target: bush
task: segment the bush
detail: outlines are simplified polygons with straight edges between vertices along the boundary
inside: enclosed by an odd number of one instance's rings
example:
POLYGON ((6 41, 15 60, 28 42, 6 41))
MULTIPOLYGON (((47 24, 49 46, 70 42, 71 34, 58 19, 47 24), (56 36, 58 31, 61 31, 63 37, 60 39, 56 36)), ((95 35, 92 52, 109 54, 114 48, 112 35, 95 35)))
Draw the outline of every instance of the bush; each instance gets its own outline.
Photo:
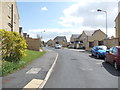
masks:
POLYGON ((24 37, 23 37, 16 32, 7 31, 3 29, 1 30, 0 31, 1 35, 2 33, 2 46, 1 50, 2 52, 2 59, 5 60, 12 62, 16 62, 20 60, 21 57, 25 55, 25 53, 27 46, 26 41, 24 39, 24 37))

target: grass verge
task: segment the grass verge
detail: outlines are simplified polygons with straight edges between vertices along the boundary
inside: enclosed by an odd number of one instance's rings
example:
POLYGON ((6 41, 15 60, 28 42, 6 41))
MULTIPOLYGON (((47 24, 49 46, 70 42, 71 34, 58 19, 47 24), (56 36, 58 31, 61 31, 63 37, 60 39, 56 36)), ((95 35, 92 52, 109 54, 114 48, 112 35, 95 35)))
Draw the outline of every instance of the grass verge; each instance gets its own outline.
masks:
POLYGON ((46 51, 41 52, 28 50, 26 52, 26 56, 23 56, 21 60, 22 61, 16 62, 18 63, 12 62, 10 62, 6 61, 2 62, 2 70, 0 70, 1 74, 0 72, 0 76, 5 76, 16 71, 17 70, 18 70, 24 67, 32 61, 40 57, 46 53, 46 51))

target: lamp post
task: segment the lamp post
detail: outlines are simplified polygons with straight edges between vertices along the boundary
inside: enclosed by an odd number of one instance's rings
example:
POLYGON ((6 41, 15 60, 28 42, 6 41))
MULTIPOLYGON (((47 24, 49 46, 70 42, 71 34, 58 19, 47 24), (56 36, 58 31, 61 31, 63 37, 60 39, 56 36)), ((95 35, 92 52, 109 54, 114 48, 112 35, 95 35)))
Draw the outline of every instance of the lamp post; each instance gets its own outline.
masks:
POLYGON ((43 32, 45 32, 45 30, 43 31, 41 31, 41 39, 43 39, 43 32))
POLYGON ((98 12, 104 12, 106 16, 106 39, 107 37, 107 11, 101 10, 102 9, 97 9, 98 12))
POLYGON ((42 46, 44 46, 44 41, 42 40, 43 38, 43 32, 45 32, 45 30, 43 31, 41 31, 41 36, 42 46))

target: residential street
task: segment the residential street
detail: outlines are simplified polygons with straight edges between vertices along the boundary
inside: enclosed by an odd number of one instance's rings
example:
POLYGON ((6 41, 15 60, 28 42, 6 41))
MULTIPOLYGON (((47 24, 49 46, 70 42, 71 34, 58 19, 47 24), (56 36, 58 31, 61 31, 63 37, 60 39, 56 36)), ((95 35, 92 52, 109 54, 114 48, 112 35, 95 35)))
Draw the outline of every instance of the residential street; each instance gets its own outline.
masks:
POLYGON ((105 63, 103 59, 97 59, 93 57, 92 58, 88 52, 80 51, 76 51, 65 49, 57 49, 51 48, 51 49, 56 51, 59 54, 57 62, 55 67, 54 68, 53 72, 50 77, 44 88, 118 88, 119 80, 118 78, 120 74, 117 70, 115 70, 113 66, 107 63, 105 63))

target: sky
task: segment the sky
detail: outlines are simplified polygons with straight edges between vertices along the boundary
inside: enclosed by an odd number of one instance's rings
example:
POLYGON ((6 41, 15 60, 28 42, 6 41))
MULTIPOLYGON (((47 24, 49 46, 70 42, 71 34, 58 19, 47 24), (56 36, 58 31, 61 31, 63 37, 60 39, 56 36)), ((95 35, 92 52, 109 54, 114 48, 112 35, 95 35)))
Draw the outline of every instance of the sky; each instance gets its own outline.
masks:
POLYGON ((44 41, 48 41, 49 39, 53 39, 57 36, 66 36, 68 41, 69 41, 70 38, 72 34, 81 34, 83 30, 95 30, 100 29, 104 32, 106 32, 105 25, 105 13, 103 12, 97 12, 97 9, 101 9, 107 11, 107 16, 108 22, 107 20, 108 28, 108 36, 115 36, 115 23, 114 21, 116 17, 118 14, 118 1, 120 0, 66 0, 62 1, 56 0, 58 1, 52 0, 45 0, 44 2, 41 0, 31 0, 33 1, 27 0, 26 2, 21 0, 22 1, 18 0, 17 4, 19 12, 20 20, 20 26, 24 27, 23 28, 23 32, 27 33, 31 36, 30 37, 36 38, 37 34, 38 35, 42 37, 44 41))

